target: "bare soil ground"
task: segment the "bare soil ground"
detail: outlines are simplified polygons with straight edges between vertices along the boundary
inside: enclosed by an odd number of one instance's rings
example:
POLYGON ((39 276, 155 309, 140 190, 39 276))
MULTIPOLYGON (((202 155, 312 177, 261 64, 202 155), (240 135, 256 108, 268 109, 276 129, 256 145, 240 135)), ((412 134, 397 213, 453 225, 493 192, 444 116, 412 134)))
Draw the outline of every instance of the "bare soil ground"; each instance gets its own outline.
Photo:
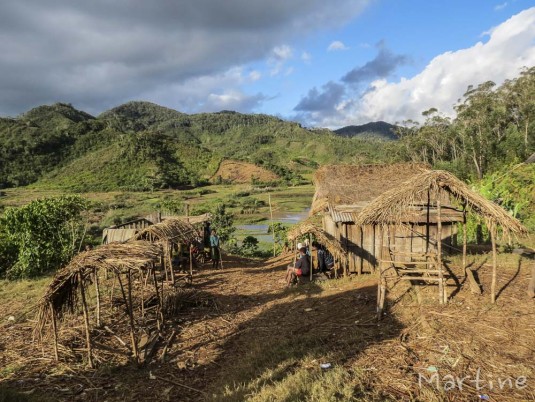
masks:
MULTIPOLYGON (((421 304, 410 286, 399 283, 389 292, 387 313, 378 325, 375 316, 376 278, 372 275, 357 276, 285 289, 283 279, 285 267, 292 258, 288 255, 261 262, 228 257, 223 270, 200 270, 195 277, 194 287, 197 304, 182 311, 168 323, 167 337, 175 330, 176 335, 166 354, 165 362, 160 360, 165 342, 160 345, 153 360, 145 366, 139 368, 125 357, 112 363, 101 363, 97 369, 88 369, 83 360, 82 344, 62 351, 60 362, 54 362, 50 343, 42 347, 32 341, 33 317, 29 303, 37 299, 14 298, 2 301, 0 308, 0 385, 21 392, 32 400, 91 401, 191 401, 206 400, 239 401, 360 400, 364 401, 407 400, 430 401, 476 401, 483 395, 494 401, 535 401, 535 301, 526 297, 531 261, 509 255, 500 260, 498 304, 491 305, 489 295, 491 266, 486 256, 479 256, 472 262, 485 291, 482 296, 472 295, 460 278, 460 290, 454 286, 449 287, 451 302, 443 307, 436 302, 436 287, 421 288, 421 304), (447 382, 451 378, 476 377, 479 368, 481 383, 464 382, 462 389, 447 382), (499 389, 498 380, 512 379, 512 384, 499 389), (425 382, 434 374, 439 384, 425 382), (322 363, 331 363, 331 369, 319 368, 322 363), (525 387, 519 387, 515 382, 518 378, 525 387)), ((81 335, 81 320, 73 323, 69 331, 81 335)), ((122 346, 111 338, 111 346, 119 351, 122 346)), ((461 277, 459 270, 451 263, 450 268, 461 277)))
POLYGON ((219 176, 224 180, 234 183, 251 183, 253 177, 262 182, 270 182, 279 179, 278 175, 268 170, 250 163, 230 160, 223 160, 221 163, 217 171, 211 179, 212 182, 219 176))

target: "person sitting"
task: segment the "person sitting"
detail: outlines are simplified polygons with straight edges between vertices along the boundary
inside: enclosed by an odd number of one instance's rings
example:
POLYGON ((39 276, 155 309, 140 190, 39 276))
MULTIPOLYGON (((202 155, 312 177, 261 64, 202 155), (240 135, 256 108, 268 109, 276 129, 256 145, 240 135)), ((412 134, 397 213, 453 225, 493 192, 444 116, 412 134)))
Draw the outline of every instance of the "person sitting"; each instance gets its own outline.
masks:
POLYGON ((296 262, 294 266, 288 266, 286 277, 286 281, 288 288, 300 277, 305 277, 309 275, 310 271, 310 263, 309 258, 306 253, 306 247, 302 247, 299 249, 300 257, 296 262))

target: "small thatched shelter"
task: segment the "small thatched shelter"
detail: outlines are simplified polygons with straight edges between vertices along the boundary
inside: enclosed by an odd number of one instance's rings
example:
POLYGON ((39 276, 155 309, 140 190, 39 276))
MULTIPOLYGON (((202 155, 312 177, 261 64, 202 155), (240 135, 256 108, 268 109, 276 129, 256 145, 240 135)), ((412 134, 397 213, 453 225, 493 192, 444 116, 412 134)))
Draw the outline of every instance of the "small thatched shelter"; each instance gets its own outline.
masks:
MULTIPOLYGON (((164 267, 166 278, 169 272, 171 281, 174 283, 176 278, 173 265, 173 254, 176 253, 188 252, 191 244, 199 241, 200 236, 196 229, 188 222, 178 218, 170 218, 154 225, 149 226, 137 234, 133 240, 143 240, 156 243, 161 244, 163 250, 162 267, 164 267)), ((190 251, 189 256, 190 269, 188 273, 183 273, 177 275, 179 277, 191 282, 192 278, 192 256, 190 251)))
POLYGON ((67 266, 58 271, 40 302, 37 317, 36 333, 41 339, 44 332, 48 330, 54 335, 54 348, 56 360, 58 360, 58 322, 66 312, 74 313, 81 304, 83 314, 89 366, 93 366, 92 342, 90 316, 94 316, 96 328, 101 325, 101 307, 104 302, 103 289, 111 290, 110 300, 113 300, 114 291, 120 294, 130 320, 131 349, 134 359, 138 357, 138 335, 134 315, 139 309, 144 316, 146 302, 150 297, 158 299, 158 309, 154 311, 154 319, 159 329, 163 322, 163 308, 161 296, 163 296, 163 282, 158 286, 154 268, 163 253, 160 246, 146 242, 108 244, 76 255, 67 266), (145 287, 145 293, 141 292, 140 309, 133 307, 132 291, 135 277, 137 285, 145 287), (153 283, 147 283, 150 276, 153 283), (116 291, 116 283, 120 284, 116 291), (95 303, 94 307, 89 305, 95 303))
MULTIPOLYGON (((306 220, 301 223, 291 228, 288 232, 287 237, 290 243, 296 243, 297 247, 297 239, 298 239, 307 235, 313 235, 318 243, 319 243, 326 247, 328 251, 332 254, 336 261, 344 266, 347 264, 347 253, 340 241, 328 233, 324 231, 321 227, 310 220, 306 220)), ((312 269, 311 271, 311 277, 312 275, 312 269)))
MULTIPOLYGON (((528 232, 519 221, 509 215, 502 207, 487 200, 475 192, 449 172, 426 170, 401 183, 378 197, 357 214, 354 214, 354 223, 359 226, 373 226, 379 228, 381 243, 379 258, 383 263, 387 259, 387 263, 397 270, 399 261, 396 257, 400 254, 400 250, 397 246, 396 228, 406 229, 409 223, 420 219, 422 215, 422 200, 427 200, 425 205, 426 227, 436 222, 437 228, 436 239, 443 239, 443 221, 449 219, 445 213, 451 204, 457 206, 462 213, 463 231, 463 264, 466 271, 466 213, 473 213, 483 218, 491 234, 493 257, 493 273, 491 295, 493 303, 495 299, 496 289, 496 240, 499 228, 504 235, 523 235, 528 232), (435 220, 431 220, 431 209, 435 210, 435 220)), ((431 250, 429 244, 432 240, 428 231, 426 238, 427 246, 424 256, 428 259, 434 257, 434 270, 424 271, 427 275, 436 273, 439 286, 439 298, 441 302, 446 301, 442 264, 442 242, 437 240, 436 245, 436 250, 431 250), (431 251, 436 251, 435 257, 431 251)), ((379 291, 380 299, 384 300, 385 286, 383 282, 383 290, 379 291)), ((385 264, 381 264, 381 274, 385 264)), ((409 279, 416 278, 410 275, 409 279)), ((379 306, 382 310, 382 301, 379 306)))

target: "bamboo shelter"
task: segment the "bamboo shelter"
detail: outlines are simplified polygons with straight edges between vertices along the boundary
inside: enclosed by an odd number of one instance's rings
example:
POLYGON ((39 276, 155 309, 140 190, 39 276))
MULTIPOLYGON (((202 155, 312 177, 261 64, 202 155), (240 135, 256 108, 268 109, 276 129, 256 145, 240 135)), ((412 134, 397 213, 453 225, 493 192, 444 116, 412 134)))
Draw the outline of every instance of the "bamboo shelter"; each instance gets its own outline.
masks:
POLYGON ((476 214, 484 220, 490 232, 492 244, 492 262, 493 268, 491 290, 491 301, 495 303, 496 293, 497 247, 496 243, 499 232, 505 237, 526 235, 527 231, 519 221, 509 215, 504 209, 471 190, 467 185, 448 172, 437 170, 425 170, 379 196, 354 216, 355 225, 371 225, 379 229, 381 242, 379 258, 380 262, 378 293, 378 313, 382 312, 386 291, 386 280, 396 274, 402 278, 410 280, 438 281, 439 299, 441 303, 447 302, 445 290, 445 275, 443 263, 442 234, 446 202, 459 207, 462 214, 463 237, 462 254, 463 268, 468 277, 472 271, 467 270, 466 261, 467 248, 466 225, 467 212, 476 214), (432 250, 428 247, 425 253, 417 255, 409 255, 409 261, 401 259, 401 265, 399 257, 408 257, 397 250, 393 233, 396 229, 407 230, 408 223, 422 217, 422 205, 424 208, 427 228, 433 223, 431 219, 431 208, 435 211, 437 230, 436 238, 432 239, 427 229, 426 243, 436 242, 436 248, 432 250), (420 261, 414 261, 414 257, 419 257, 420 261), (420 268, 419 264, 423 264, 424 268, 420 268))
POLYGON ((177 218, 170 218, 154 225, 149 226, 135 236, 133 240, 144 240, 152 243, 156 243, 160 244, 163 250, 163 254, 161 264, 167 280, 169 280, 174 284, 176 279, 183 279, 190 283, 192 282, 193 268, 193 258, 191 254, 191 244, 199 241, 200 236, 196 229, 187 221, 177 218), (182 265, 180 273, 175 273, 173 261, 173 254, 175 254, 180 258, 181 250, 189 254, 189 270, 182 265))
POLYGON ((38 306, 37 322, 35 334, 41 341, 50 333, 53 337, 55 360, 59 360, 60 344, 58 338, 58 324, 69 315, 74 315, 81 310, 83 317, 83 325, 85 333, 85 347, 89 366, 93 367, 95 363, 94 346, 96 328, 105 329, 120 340, 122 345, 136 361, 140 361, 139 341, 141 334, 149 332, 154 338, 158 337, 164 323, 164 295, 166 291, 162 276, 158 281, 155 267, 163 253, 160 245, 143 242, 137 242, 108 244, 76 255, 67 266, 57 272, 38 306), (123 316, 128 323, 130 342, 130 347, 109 328, 123 316), (124 307, 124 315, 116 311, 116 305, 124 307))

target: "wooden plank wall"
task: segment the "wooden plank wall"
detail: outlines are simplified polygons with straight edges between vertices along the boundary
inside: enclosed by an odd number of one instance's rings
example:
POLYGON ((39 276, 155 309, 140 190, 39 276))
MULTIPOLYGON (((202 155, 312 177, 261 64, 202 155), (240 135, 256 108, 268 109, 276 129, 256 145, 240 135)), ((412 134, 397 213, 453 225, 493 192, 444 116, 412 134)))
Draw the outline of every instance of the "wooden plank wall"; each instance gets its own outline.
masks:
MULTIPOLYGON (((356 273, 372 273, 377 266, 377 259, 380 254, 379 249, 380 241, 379 237, 380 233, 379 229, 373 226, 367 226, 359 227, 353 224, 334 223, 329 215, 325 215, 323 221, 324 230, 339 240, 349 253, 349 272, 356 273), (345 234, 347 229, 347 239, 345 234)), ((408 253, 425 253, 427 248, 426 233, 426 224, 411 224, 409 229, 392 226, 385 230, 383 242, 386 247, 389 243, 389 238, 393 250, 408 253)), ((452 240, 457 232, 457 225, 446 222, 443 226, 443 248, 445 253, 452 252, 451 246, 456 243, 452 240)), ((437 225, 430 225, 429 232, 431 240, 430 251, 436 250, 437 225)), ((409 256, 397 256, 396 259, 400 261, 410 260, 409 256)))

